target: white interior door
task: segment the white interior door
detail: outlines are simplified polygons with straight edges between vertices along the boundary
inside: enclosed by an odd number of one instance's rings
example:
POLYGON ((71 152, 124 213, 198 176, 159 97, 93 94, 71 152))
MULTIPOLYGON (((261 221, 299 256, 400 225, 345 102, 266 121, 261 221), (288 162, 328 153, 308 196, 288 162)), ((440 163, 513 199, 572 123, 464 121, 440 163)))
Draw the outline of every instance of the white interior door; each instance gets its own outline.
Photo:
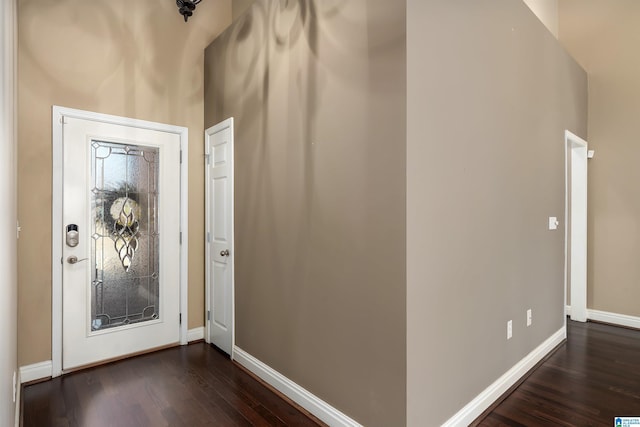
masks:
POLYGON ((233 342, 233 297, 234 275, 233 220, 233 119, 231 118, 206 130, 206 138, 207 169, 206 173, 207 239, 207 277, 208 341, 232 356, 233 342))
POLYGON ((65 116, 63 126, 63 177, 62 242, 62 304, 63 310, 62 369, 66 370, 176 343, 180 341, 180 178, 180 136, 172 133, 65 116))

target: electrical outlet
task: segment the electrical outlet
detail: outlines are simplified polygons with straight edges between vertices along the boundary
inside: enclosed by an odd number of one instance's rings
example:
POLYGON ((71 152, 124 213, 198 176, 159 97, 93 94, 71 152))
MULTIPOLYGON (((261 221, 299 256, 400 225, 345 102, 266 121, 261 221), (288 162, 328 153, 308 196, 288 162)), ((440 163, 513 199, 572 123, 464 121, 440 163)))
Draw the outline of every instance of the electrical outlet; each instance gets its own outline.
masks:
POLYGON ((527 327, 532 325, 532 310, 530 309, 528 309, 526 313, 527 315, 527 327))
POLYGON ((507 339, 511 339, 512 337, 512 320, 509 320, 507 323, 507 339))

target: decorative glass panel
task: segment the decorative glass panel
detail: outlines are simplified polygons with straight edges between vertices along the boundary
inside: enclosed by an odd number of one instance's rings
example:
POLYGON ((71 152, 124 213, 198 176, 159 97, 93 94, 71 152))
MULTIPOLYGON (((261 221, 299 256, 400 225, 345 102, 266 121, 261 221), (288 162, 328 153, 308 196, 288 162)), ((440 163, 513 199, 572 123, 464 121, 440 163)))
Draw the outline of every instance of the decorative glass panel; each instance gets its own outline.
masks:
POLYGON ((157 225, 158 196, 157 187, 159 172, 159 149, 157 148, 98 141, 92 141, 92 186, 91 195, 93 224, 91 260, 92 264, 91 329, 95 331, 159 318, 159 235, 157 225))

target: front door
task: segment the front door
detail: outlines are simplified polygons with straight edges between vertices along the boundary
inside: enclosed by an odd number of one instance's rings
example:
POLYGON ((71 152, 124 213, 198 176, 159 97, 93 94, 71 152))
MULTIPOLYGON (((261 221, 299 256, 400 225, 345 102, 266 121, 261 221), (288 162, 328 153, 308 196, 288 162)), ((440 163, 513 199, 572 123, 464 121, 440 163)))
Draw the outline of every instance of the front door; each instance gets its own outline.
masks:
POLYGON ((234 275, 234 254, 233 226, 233 119, 230 118, 206 130, 206 150, 208 162, 206 176, 207 232, 208 239, 206 256, 207 260, 207 277, 208 337, 207 341, 212 343, 232 356, 233 342, 233 297, 234 275))
POLYGON ((62 284, 63 328, 62 351, 62 369, 66 370, 177 343, 180 337, 180 136, 172 133, 65 116, 63 126, 63 141, 62 284))

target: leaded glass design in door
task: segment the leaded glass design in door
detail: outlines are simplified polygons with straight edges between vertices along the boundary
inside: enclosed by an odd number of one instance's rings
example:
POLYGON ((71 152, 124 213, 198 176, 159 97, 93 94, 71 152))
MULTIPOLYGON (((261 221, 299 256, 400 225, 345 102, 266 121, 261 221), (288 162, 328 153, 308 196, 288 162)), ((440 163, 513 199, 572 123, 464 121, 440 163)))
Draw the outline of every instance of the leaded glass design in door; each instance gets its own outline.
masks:
POLYGON ((91 213, 92 217, 91 254, 91 330, 95 331, 159 319, 159 245, 161 237, 157 226, 158 208, 159 149, 154 147, 99 141, 91 141, 91 213))

